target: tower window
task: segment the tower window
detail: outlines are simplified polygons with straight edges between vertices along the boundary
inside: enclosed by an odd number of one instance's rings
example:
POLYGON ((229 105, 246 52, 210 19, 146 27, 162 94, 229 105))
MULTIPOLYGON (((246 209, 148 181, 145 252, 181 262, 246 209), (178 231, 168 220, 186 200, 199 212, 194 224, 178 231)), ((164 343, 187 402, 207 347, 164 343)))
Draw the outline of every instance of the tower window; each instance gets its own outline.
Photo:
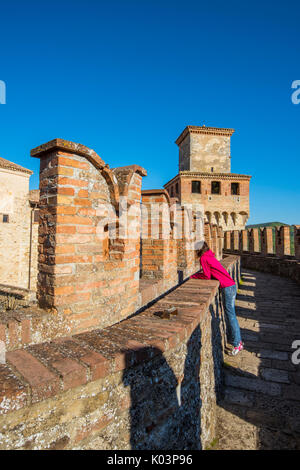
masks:
POLYGON ((211 167, 211 172, 215 171, 214 170, 214 167, 211 167))
POLYGON ((231 194, 234 195, 238 195, 240 194, 239 189, 239 183, 231 183, 231 194))
POLYGON ((214 194, 220 194, 221 190, 221 186, 220 182, 216 181, 213 181, 211 184, 211 193, 214 194))
POLYGON ((3 214, 3 218, 2 219, 3 223, 9 223, 9 215, 7 214, 3 214))
POLYGON ((199 181, 192 181, 192 193, 196 193, 200 194, 201 192, 201 182, 199 181))

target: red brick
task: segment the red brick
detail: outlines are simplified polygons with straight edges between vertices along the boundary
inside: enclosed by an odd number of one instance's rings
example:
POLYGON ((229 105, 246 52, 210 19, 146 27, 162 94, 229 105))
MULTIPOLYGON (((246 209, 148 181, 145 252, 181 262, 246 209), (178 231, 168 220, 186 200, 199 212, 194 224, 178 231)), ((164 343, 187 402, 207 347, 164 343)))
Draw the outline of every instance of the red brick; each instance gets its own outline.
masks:
POLYGON ((78 207, 80 208, 74 208, 77 210, 77 214, 79 215, 88 216, 95 216, 96 214, 96 209, 83 207, 78 207))
POLYGON ((57 214, 70 215, 75 215, 77 212, 77 208, 75 207, 70 206, 66 206, 60 205, 61 206, 57 206, 56 209, 57 214))
POLYGON ((77 226, 77 232, 83 234, 91 234, 89 233, 96 234, 97 232, 97 227, 89 226, 77 226))
POLYGON ((57 194, 64 195, 72 196, 76 193, 75 192, 74 188, 70 188, 58 187, 57 190, 57 194))
POLYGON ((74 287, 72 286, 63 286, 61 287, 55 287, 54 290, 54 295, 65 295, 72 294, 74 291, 74 287))
POLYGON ((115 418, 107 416, 104 415, 95 422, 92 424, 88 423, 82 430, 78 431, 75 438, 75 442, 77 443, 85 439, 92 434, 97 432, 98 431, 99 431, 108 425, 108 424, 115 418))
POLYGON ((81 189, 80 191, 79 189, 78 196, 80 198, 86 198, 90 195, 89 194, 88 190, 81 189))
POLYGON ((66 216, 58 215, 57 218, 57 223, 60 224, 64 224, 87 225, 91 225, 93 224, 92 220, 86 217, 72 216, 64 215, 66 216))
POLYGON ((89 200, 84 198, 80 198, 81 197, 77 198, 74 198, 74 204, 76 205, 90 207, 92 204, 93 203, 89 200))
POLYGON ((80 302, 87 301, 90 299, 90 293, 82 293, 80 294, 68 295, 62 296, 64 295, 55 298, 55 304, 56 306, 63 305, 71 304, 80 302))
POLYGON ((56 256, 55 261, 56 264, 78 263, 91 263, 92 261, 92 257, 90 256, 68 256, 64 256, 60 255, 62 256, 56 256))

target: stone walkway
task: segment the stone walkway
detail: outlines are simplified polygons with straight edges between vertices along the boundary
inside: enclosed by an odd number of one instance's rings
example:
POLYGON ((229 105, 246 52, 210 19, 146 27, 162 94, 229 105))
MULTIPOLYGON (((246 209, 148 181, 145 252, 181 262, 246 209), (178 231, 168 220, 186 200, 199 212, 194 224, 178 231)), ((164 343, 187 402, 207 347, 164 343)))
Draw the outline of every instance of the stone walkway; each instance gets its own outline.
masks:
MULTIPOLYGON (((240 449, 244 450, 265 449, 300 449, 300 365, 292 364, 292 355, 295 351, 291 344, 298 339, 300 348, 300 287, 294 281, 269 274, 243 270, 242 280, 237 298, 236 309, 245 346, 243 352, 235 358, 225 354, 225 395, 218 407, 218 434, 215 448, 219 450, 240 449)), ((297 358, 300 360, 300 351, 297 358)))

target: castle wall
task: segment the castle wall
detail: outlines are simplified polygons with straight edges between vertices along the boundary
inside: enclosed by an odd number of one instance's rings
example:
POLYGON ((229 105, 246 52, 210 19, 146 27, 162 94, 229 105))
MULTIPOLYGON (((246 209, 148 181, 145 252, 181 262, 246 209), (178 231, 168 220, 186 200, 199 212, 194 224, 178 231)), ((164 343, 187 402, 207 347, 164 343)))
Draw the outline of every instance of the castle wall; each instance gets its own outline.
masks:
POLYGON ((30 236, 30 215, 31 209, 28 202, 29 188, 29 174, 11 170, 0 168, 0 266, 0 284, 4 284, 24 288, 28 288, 29 278, 29 258, 30 236), (7 214, 9 218, 8 223, 3 223, 2 218, 3 214, 7 214))

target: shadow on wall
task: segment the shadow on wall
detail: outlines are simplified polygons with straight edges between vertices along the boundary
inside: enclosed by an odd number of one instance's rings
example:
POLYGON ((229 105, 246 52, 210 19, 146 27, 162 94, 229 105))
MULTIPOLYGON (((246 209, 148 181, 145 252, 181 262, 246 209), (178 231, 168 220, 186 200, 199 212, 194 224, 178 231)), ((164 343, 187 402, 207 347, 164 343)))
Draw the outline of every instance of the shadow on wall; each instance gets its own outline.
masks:
POLYGON ((131 400, 130 417, 130 437, 131 449, 140 450, 198 450, 202 449, 201 438, 201 414, 200 381, 199 377, 200 367, 201 332, 198 326, 193 332, 188 341, 182 382, 179 382, 174 372, 163 355, 162 351, 156 348, 145 348, 139 352, 149 357, 150 350, 155 355, 153 359, 133 369, 129 364, 123 375, 123 384, 130 387, 131 400))

